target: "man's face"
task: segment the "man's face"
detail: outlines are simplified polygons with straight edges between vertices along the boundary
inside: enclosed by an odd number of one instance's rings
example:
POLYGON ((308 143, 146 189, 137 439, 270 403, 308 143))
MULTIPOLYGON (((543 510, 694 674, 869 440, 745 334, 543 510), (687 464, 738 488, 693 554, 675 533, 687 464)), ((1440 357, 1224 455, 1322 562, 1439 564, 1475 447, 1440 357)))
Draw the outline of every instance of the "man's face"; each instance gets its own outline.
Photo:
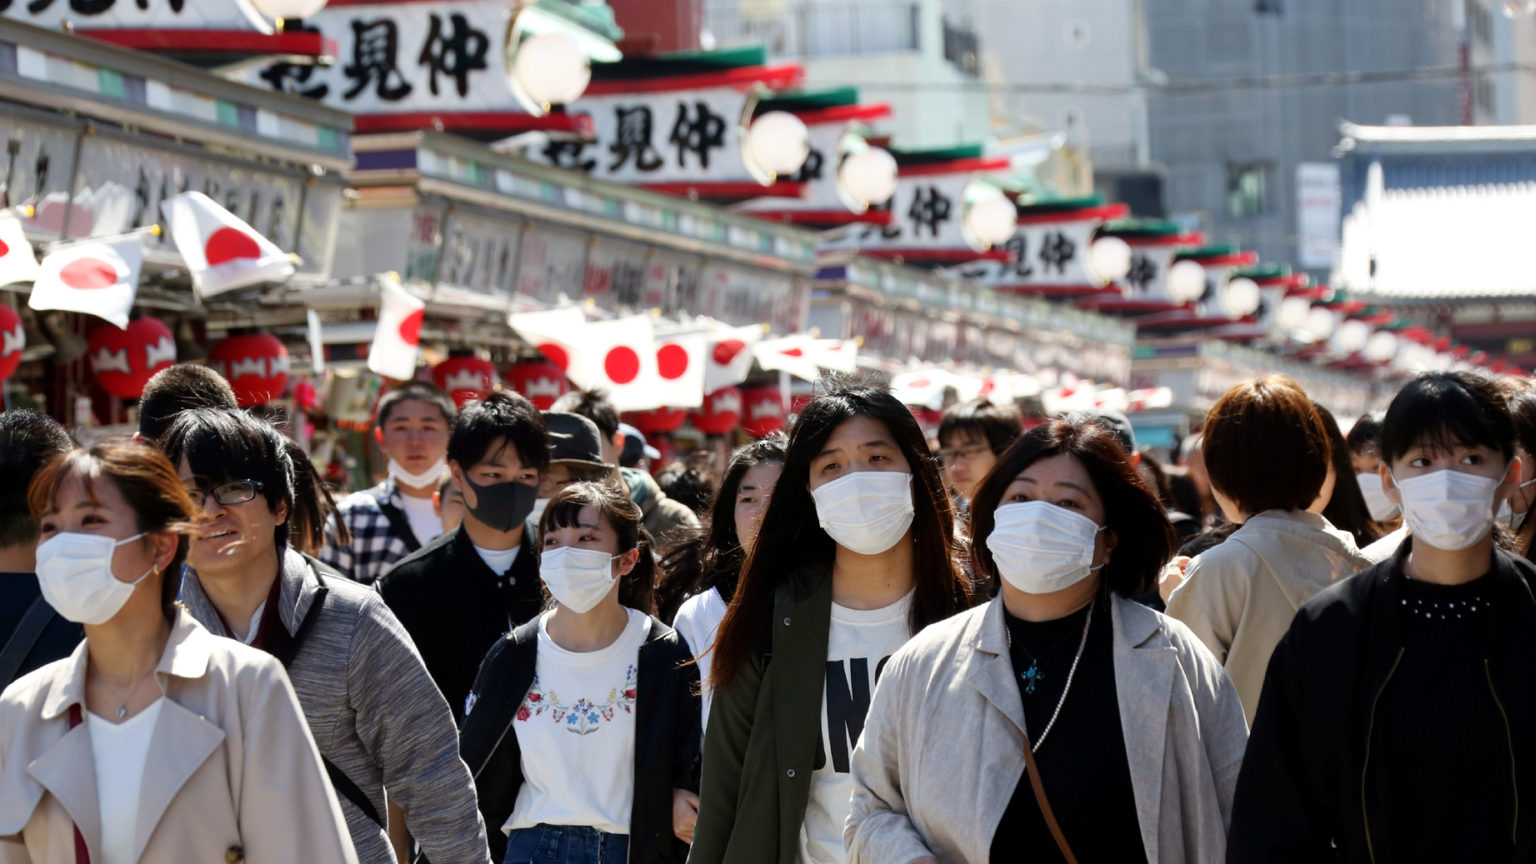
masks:
POLYGON ((397 462, 409 473, 423 473, 446 455, 450 429, 446 418, 440 409, 431 402, 411 399, 397 403, 376 433, 380 445, 387 457, 397 462))
POLYGON ((516 449, 507 439, 501 438, 494 441, 479 462, 467 467, 461 466, 455 462, 449 463, 454 485, 462 496, 467 509, 479 506, 479 502, 471 485, 480 486, 490 486, 511 482, 517 482, 536 487, 540 485, 540 470, 524 466, 516 449))

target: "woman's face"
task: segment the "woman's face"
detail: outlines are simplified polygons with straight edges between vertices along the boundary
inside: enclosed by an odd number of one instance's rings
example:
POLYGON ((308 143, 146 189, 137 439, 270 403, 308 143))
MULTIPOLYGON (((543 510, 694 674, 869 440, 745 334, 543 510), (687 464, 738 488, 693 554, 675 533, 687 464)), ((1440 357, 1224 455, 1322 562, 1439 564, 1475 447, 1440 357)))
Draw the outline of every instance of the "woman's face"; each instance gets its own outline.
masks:
MULTIPOLYGON (((1104 504, 1087 470, 1076 456, 1063 453, 1036 461, 1018 474, 1004 492, 998 506, 1029 501, 1044 501, 1086 517, 1100 526, 1104 526, 1106 521, 1104 504)), ((1116 543, 1114 531, 1102 531, 1097 534, 1092 564, 1096 567, 1108 562, 1116 543)))
MULTIPOLYGON (((544 551, 567 546, 604 552, 611 556, 620 555, 618 535, 606 521, 600 517, 595 507, 587 505, 581 508, 577 515, 576 524, 565 526, 550 526, 542 535, 541 543, 544 551)), ((615 561, 618 576, 622 577, 630 572, 638 560, 639 550, 635 548, 627 551, 615 561)))
POLYGON ((782 462, 761 462, 751 467, 744 475, 738 487, 734 507, 734 520, 737 537, 741 548, 750 553, 755 543, 763 515, 766 511, 773 489, 783 470, 782 462))
POLYGON ((180 478, 196 505, 201 497, 200 519, 189 546, 187 564, 201 576, 237 576, 243 578, 266 578, 270 575, 257 565, 275 550, 274 537, 276 527, 287 520, 286 506, 279 502, 276 511, 269 509, 266 497, 260 489, 245 486, 239 481, 215 481, 193 474, 187 459, 183 456, 178 467, 180 478), (249 500, 235 502, 246 494, 251 494, 249 500))
POLYGON ((820 452, 811 460, 808 487, 812 490, 849 474, 864 471, 884 471, 911 473, 911 466, 890 431, 882 421, 868 416, 861 415, 847 419, 835 428, 820 452))
MULTIPOLYGON (((39 520, 40 534, 39 545, 62 533, 77 533, 109 537, 115 540, 123 540, 140 533, 136 515, 112 478, 99 475, 93 478, 89 489, 78 474, 72 474, 60 485, 51 507, 39 520)), ((114 577, 123 582, 134 582, 151 570, 167 566, 175 553, 178 538, 170 532, 153 532, 115 548, 111 560, 111 569, 114 577)), ((151 590, 158 592, 160 585, 157 581, 151 590)))

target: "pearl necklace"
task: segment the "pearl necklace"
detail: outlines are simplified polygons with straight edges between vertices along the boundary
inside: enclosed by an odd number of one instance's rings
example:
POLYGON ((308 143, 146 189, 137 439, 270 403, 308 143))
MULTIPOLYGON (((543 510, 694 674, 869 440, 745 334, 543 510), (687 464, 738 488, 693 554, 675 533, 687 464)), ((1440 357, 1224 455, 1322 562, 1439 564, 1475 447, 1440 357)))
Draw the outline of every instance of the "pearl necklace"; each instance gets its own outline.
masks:
MULTIPOLYGON (((1085 650, 1097 597, 1089 604, 1083 632, 1078 648, 1068 674, 1065 686, 1050 719, 1041 735, 1031 744, 1031 752, 1037 752, 1053 728, 1058 718, 1073 682, 1077 668, 1085 650)), ((1012 644, 1011 631, 1008 634, 1010 649, 1012 644)), ((1032 685, 1034 680, 1025 679, 1032 685)))

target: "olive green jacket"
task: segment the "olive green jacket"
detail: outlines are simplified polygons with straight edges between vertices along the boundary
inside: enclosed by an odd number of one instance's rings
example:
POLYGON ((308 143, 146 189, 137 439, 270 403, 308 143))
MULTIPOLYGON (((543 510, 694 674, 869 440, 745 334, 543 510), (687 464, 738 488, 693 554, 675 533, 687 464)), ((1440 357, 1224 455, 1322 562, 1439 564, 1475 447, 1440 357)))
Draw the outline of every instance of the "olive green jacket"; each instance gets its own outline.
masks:
POLYGON ((730 684, 714 693, 705 742, 699 813, 688 864, 794 864, 816 756, 831 623, 831 579, 826 567, 798 570, 776 590, 771 626, 770 654, 754 656, 730 684))

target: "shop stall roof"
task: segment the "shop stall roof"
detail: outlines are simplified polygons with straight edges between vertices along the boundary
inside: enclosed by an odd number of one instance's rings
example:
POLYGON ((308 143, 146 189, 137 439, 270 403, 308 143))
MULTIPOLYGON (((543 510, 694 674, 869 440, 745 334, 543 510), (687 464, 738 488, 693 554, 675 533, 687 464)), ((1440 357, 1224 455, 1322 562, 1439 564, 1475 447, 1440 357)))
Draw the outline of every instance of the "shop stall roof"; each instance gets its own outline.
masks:
POLYGON ((259 155, 263 157, 339 171, 350 166, 351 115, 304 99, 234 83, 169 59, 101 43, 85 37, 0 18, 0 100, 125 126, 149 133, 259 155))
POLYGON ((364 194, 409 186, 417 195, 433 196, 672 249, 734 261, 766 269, 805 274, 815 272, 817 234, 807 230, 775 224, 710 205, 609 182, 509 155, 496 153, 482 144, 442 133, 425 131, 357 137, 352 141, 357 163, 349 178, 364 194))

